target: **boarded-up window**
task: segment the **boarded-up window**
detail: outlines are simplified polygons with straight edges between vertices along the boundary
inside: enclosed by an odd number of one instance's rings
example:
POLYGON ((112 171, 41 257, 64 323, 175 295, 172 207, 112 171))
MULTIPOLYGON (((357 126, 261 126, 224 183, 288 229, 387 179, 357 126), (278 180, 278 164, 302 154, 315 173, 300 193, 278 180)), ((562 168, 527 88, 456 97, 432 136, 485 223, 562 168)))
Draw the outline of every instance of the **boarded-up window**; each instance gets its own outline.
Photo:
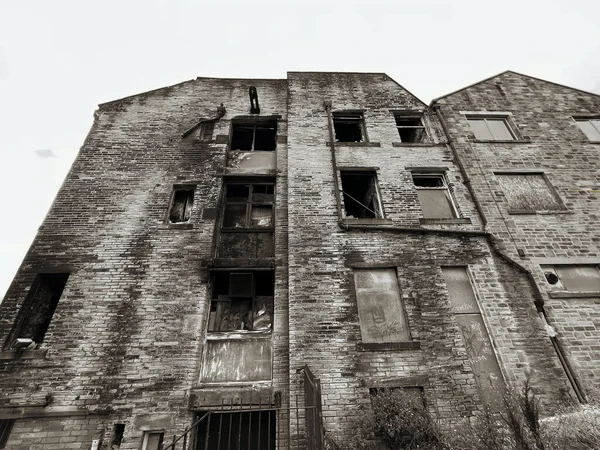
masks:
POLYGON ((499 141, 514 140, 515 137, 509 125, 506 117, 497 116, 495 117, 488 117, 472 116, 467 118, 469 124, 477 140, 495 140, 499 141))
POLYGON ((192 209, 194 197, 195 186, 175 186, 173 193, 172 202, 169 214, 169 221, 172 223, 180 223, 189 221, 192 209))
POLYGON ((555 266, 541 266, 546 274, 546 277, 550 284, 570 292, 600 292, 600 272, 596 265, 559 265, 555 266), (556 279, 548 276, 548 272, 556 275, 556 279))
POLYGON ((348 171, 341 171, 340 174, 345 212, 347 218, 383 218, 383 213, 377 183, 376 173, 369 171, 348 171))
POLYGON ((587 137, 591 141, 596 142, 600 142, 600 117, 592 117, 588 118, 575 118, 577 124, 581 130, 587 137))
POLYGON ((206 382, 257 381, 271 380, 272 343, 270 338, 255 339, 250 338, 246 339, 232 339, 206 340, 207 350, 202 372, 202 380, 206 382))
POLYGON ((424 218, 456 218, 457 216, 455 208, 445 178, 443 174, 437 174, 429 173, 425 174, 413 173, 412 176, 417 192, 424 218))
POLYGON ((462 266, 455 267, 443 267, 442 271, 449 294, 450 308, 460 328, 467 355, 483 399, 487 404, 496 408, 501 405, 504 388, 504 383, 498 362, 485 326, 466 268, 462 266))
POLYGON ((362 342, 367 343, 395 342, 408 341, 410 337, 404 312, 397 278, 395 269, 354 269, 354 276, 362 342))
POLYGON ((542 173, 497 173, 496 176, 508 203, 509 212, 524 212, 543 211, 564 210, 563 206, 557 195, 553 191, 542 173))
POLYGON ((65 286, 69 275, 68 273, 52 273, 50 274, 38 274, 19 313, 18 317, 12 332, 9 344, 17 338, 26 338, 31 339, 37 344, 42 343, 51 321, 65 286))

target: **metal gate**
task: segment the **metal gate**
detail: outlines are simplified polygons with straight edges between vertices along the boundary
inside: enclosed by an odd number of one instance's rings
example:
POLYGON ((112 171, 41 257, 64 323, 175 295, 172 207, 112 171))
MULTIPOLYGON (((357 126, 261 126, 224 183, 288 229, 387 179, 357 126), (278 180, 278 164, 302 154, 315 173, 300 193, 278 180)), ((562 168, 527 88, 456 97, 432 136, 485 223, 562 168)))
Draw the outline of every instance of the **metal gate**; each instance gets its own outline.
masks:
POLYGON ((307 365, 303 368, 304 376, 304 389, 306 417, 307 450, 323 450, 323 434, 322 413, 320 380, 316 378, 307 365))

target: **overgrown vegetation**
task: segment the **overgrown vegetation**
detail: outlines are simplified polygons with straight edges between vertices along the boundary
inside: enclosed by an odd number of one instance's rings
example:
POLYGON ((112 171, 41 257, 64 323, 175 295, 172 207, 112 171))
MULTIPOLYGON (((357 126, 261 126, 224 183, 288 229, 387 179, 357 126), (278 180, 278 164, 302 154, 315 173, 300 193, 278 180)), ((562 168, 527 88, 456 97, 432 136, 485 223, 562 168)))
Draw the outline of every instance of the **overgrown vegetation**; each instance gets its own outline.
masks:
POLYGON ((581 408, 544 419, 540 417, 539 403, 529 384, 525 383, 521 391, 507 394, 500 412, 483 411, 474 422, 465 421, 460 427, 444 428, 432 418, 421 398, 410 394, 401 389, 380 391, 372 397, 372 412, 357 425, 357 437, 350 445, 350 450, 517 450, 600 450, 600 409, 596 407, 581 408))

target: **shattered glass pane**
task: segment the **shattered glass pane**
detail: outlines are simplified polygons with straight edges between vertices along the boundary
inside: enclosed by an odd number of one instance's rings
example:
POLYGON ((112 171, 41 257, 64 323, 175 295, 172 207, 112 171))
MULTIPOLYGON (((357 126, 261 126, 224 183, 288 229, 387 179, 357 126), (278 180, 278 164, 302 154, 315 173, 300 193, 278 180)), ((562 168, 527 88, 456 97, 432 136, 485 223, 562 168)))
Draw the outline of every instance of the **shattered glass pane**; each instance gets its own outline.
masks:
POLYGON ((268 205, 253 205, 251 213, 251 227, 272 227, 272 206, 268 205))
POLYGON ((225 212, 224 216, 223 227, 230 228, 246 228, 246 204, 227 204, 225 208, 225 212))

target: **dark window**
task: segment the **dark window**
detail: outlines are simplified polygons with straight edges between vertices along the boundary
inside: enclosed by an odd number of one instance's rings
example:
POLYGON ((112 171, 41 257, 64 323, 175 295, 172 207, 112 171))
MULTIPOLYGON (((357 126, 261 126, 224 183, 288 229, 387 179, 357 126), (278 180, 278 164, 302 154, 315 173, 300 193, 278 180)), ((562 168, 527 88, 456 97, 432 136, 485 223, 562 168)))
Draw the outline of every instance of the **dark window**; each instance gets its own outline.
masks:
POLYGON ((600 292, 600 272, 596 265, 557 265, 555 266, 542 266, 547 280, 554 288, 572 292, 600 292))
POLYGON ((172 223, 180 223, 189 221, 193 205, 195 186, 177 186, 174 188, 171 207, 169 214, 169 221, 172 223))
POLYGON ((164 432, 152 431, 148 431, 144 433, 142 446, 142 450, 161 450, 163 445, 164 432))
POLYGON ((273 213, 274 199, 274 183, 258 183, 254 184, 240 183, 228 183, 226 186, 226 192, 225 207, 223 219, 223 228, 238 228, 242 229, 259 228, 272 228, 274 221, 273 213))
POLYGON ((204 141, 208 141, 212 140, 214 128, 215 123, 212 121, 208 122, 203 122, 200 128, 200 140, 204 141))
POLYGON ((389 268, 381 269, 354 269, 354 277, 362 342, 367 343, 376 343, 408 341, 410 339, 395 269, 389 268))
POLYGON ((114 425, 113 436, 111 443, 112 446, 111 449, 120 448, 120 446, 122 442, 125 429, 125 424, 119 423, 118 423, 114 425))
POLYGON ((273 151, 276 149, 277 135, 277 120, 264 121, 252 123, 242 122, 232 124, 233 132, 232 130, 231 150, 252 151, 273 151))
POLYGON ((508 123, 508 120, 506 116, 492 116, 488 117, 474 116, 466 117, 477 140, 496 140, 500 141, 515 140, 515 136, 508 123))
POLYGON ((213 279, 212 297, 208 328, 208 332, 219 331, 236 331, 240 330, 253 331, 270 331, 272 327, 274 288, 274 274, 270 271, 256 271, 254 272, 216 272, 213 279))
POLYGON ((276 450, 276 416, 275 411, 259 411, 241 412, 213 413, 198 426, 197 443, 196 449, 227 450, 276 450))
POLYGON ((14 425, 15 421, 14 419, 0 419, 0 449, 5 449, 11 432, 14 425))
POLYGON ((337 142, 359 142, 366 141, 366 138, 364 130, 364 120, 362 112, 335 112, 333 115, 333 122, 335 133, 335 138, 337 142))
POLYGON ((50 274, 38 274, 20 311, 12 334, 11 345, 17 338, 26 339, 30 339, 37 344, 42 343, 67 281, 69 273, 52 273, 50 274))
POLYGON ((443 174, 423 174, 413 173, 412 176, 417 192, 423 213, 423 218, 457 218, 456 211, 445 178, 443 174))
POLYGON ((421 115, 413 115, 395 114, 395 119, 401 142, 406 143, 423 143, 428 141, 425 127, 421 115))
POLYGON ((574 119, 581 130, 587 137, 591 141, 596 142, 600 142, 600 117, 581 118, 579 117, 574 119))
POLYGON ((382 218, 383 214, 378 189, 376 176, 376 172, 350 171, 341 171, 340 173, 345 211, 347 218, 382 218))
POLYGON ((507 201, 510 212, 556 211, 565 209, 558 197, 553 191, 542 173, 514 173, 506 174, 495 174, 507 201))

